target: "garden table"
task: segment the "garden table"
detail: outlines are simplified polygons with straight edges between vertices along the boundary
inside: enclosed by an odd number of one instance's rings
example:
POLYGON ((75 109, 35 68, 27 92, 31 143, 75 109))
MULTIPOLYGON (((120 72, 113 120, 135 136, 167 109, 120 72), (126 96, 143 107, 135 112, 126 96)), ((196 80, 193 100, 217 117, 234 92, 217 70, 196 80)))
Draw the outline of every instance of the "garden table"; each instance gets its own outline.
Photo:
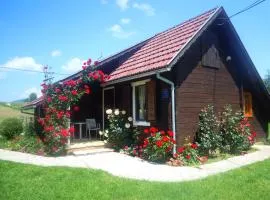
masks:
POLYGON ((79 125, 79 139, 82 139, 82 125, 87 124, 84 122, 73 122, 74 125, 79 125))

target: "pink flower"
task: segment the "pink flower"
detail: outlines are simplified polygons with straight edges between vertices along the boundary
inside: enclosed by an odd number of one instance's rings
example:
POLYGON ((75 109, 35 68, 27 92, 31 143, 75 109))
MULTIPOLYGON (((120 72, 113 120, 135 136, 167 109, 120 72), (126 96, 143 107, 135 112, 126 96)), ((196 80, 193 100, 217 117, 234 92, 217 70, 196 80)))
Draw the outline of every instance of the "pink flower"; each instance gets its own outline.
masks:
POLYGON ((92 60, 89 58, 87 61, 87 65, 91 65, 92 60))
POLYGON ((52 98, 50 97, 48 97, 47 100, 48 103, 51 103, 52 102, 52 98))
POLYGON ((96 67, 99 63, 99 61, 95 61, 94 64, 96 67))

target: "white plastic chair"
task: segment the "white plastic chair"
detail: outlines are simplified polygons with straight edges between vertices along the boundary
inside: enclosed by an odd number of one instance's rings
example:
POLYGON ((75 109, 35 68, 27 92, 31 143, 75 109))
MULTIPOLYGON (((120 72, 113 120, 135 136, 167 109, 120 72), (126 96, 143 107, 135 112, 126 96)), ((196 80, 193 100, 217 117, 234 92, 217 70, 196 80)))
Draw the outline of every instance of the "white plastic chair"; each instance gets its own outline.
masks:
POLYGON ((91 131, 96 131, 96 139, 98 134, 98 133, 100 129, 100 124, 95 122, 97 121, 94 119, 86 119, 86 134, 89 134, 89 139, 91 139, 91 131))

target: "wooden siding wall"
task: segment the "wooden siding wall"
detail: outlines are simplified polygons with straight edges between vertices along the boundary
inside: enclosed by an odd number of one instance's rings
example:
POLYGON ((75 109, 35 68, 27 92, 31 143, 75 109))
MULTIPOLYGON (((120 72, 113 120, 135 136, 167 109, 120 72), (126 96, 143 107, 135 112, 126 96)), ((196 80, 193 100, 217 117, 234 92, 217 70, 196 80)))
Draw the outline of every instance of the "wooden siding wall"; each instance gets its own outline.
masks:
MULTIPOLYGON (((240 110, 242 105, 241 84, 241 73, 239 63, 233 62, 227 63, 224 58, 224 51, 220 51, 221 47, 219 41, 219 37, 211 31, 209 29, 189 50, 186 54, 183 59, 179 61, 173 72, 175 75, 174 79, 175 79, 177 88, 176 91, 176 125, 177 143, 178 145, 183 144, 185 137, 189 135, 194 137, 197 129, 198 115, 201 109, 209 104, 215 106, 217 114, 223 109, 225 105, 230 104, 232 105, 234 110, 240 110), (205 59, 205 55, 214 52, 214 55, 207 55, 214 58, 207 58, 207 62, 213 60, 211 67, 202 66, 202 58, 205 59), (211 51, 207 50, 211 47, 211 51), (205 45, 206 42, 209 45, 205 45)), ((253 106, 254 116, 251 120, 256 131, 260 137, 265 136, 266 128, 265 123, 263 120, 262 115, 259 115, 260 110, 258 102, 254 96, 253 106)))
POLYGON ((176 100, 176 122, 177 144, 179 145, 183 143, 185 137, 189 135, 194 137, 197 129, 198 115, 202 108, 210 104, 215 106, 217 113, 227 104, 231 104, 234 109, 240 109, 240 95, 239 84, 236 83, 233 77, 230 73, 230 69, 224 63, 222 59, 219 55, 212 55, 219 61, 217 62, 213 59, 216 66, 214 67, 206 67, 202 66, 201 59, 208 51, 202 48, 202 44, 206 41, 216 41, 213 43, 209 43, 208 47, 216 50, 211 52, 218 52, 219 46, 216 36, 210 32, 207 32, 207 37, 202 37, 200 41, 193 45, 183 60, 180 61, 176 67, 177 74, 176 81, 177 79, 176 100))

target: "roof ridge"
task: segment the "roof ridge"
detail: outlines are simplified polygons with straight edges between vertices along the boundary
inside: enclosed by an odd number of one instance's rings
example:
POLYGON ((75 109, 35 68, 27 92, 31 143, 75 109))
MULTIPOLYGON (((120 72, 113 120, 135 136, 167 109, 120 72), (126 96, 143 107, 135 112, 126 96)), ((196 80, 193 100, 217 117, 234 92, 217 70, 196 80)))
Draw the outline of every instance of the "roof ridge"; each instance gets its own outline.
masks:
POLYGON ((163 33, 171 30, 175 28, 180 27, 188 22, 192 21, 202 16, 208 14, 206 13, 210 13, 215 11, 220 8, 218 7, 218 5, 217 7, 211 9, 200 14, 199 14, 196 16, 185 20, 179 24, 174 25, 174 26, 169 28, 154 35, 155 36, 159 35, 163 33))

